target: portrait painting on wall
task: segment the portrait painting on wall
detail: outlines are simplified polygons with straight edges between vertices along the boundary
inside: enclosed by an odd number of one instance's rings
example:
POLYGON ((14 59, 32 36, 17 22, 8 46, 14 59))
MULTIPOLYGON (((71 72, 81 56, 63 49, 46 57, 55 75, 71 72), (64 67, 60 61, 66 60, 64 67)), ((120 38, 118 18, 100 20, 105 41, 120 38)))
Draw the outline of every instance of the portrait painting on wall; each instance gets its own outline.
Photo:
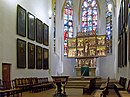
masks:
POLYGON ((45 48, 43 48, 43 69, 49 69, 49 50, 45 48))
POLYGON ((28 68, 30 69, 34 69, 35 67, 35 45, 31 43, 28 43, 28 68))
POLYGON ((38 46, 36 46, 36 69, 42 69, 42 47, 38 46))
POLYGON ((28 21, 27 23, 28 25, 28 38, 32 40, 35 40, 35 16, 29 12, 28 13, 27 17, 28 21))
POLYGON ((36 19, 36 42, 41 43, 42 43, 43 30, 43 28, 42 21, 37 18, 36 19))
POLYGON ((26 37, 26 10, 22 7, 19 5, 17 5, 17 34, 22 36, 25 37, 26 37))
POLYGON ((49 45, 49 26, 48 25, 44 23, 43 26, 43 44, 47 46, 49 45))
POLYGON ((26 41, 19 39, 17 39, 17 68, 26 68, 26 41))

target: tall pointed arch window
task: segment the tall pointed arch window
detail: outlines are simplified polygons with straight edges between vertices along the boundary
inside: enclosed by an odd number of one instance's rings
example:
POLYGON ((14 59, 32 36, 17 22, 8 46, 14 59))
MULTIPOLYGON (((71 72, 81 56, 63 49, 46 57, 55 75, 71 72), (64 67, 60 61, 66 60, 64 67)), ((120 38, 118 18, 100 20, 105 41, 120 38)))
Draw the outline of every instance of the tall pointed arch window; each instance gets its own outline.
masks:
POLYGON ((67 40, 68 38, 72 38, 73 36, 73 12, 72 5, 73 7, 72 2, 72 0, 66 0, 64 8, 64 55, 67 55, 67 40))
POLYGON ((112 53, 112 5, 110 1, 111 0, 106 0, 106 34, 107 48, 107 53, 112 53))
POLYGON ((97 23, 98 25, 97 19, 98 13, 96 0, 84 0, 82 4, 82 15, 81 13, 82 17, 82 32, 84 32, 88 34, 88 35, 92 35, 97 34, 97 23))

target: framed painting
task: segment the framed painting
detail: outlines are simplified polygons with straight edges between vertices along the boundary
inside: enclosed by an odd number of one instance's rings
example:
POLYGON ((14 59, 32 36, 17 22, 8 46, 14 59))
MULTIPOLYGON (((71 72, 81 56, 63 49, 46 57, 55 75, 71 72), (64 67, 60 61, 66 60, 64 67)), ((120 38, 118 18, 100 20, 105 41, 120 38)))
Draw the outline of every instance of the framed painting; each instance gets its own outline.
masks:
POLYGON ((43 28, 42 21, 37 18, 36 19, 36 42, 41 43, 42 43, 43 30, 43 28))
POLYGON ((118 67, 121 67, 121 39, 119 39, 118 50, 118 67))
POLYGON ((125 31, 123 34, 123 66, 126 66, 127 64, 127 36, 125 31))
POLYGON ((123 65, 123 35, 121 35, 121 48, 120 46, 121 52, 121 62, 120 66, 122 69, 123 65))
POLYGON ((121 20, 120 19, 121 24, 121 29, 122 31, 123 23, 123 8, 121 3, 120 8, 120 13, 119 14, 121 15, 121 19, 120 17, 121 20))
POLYGON ((49 50, 45 48, 43 48, 43 69, 49 69, 49 50))
POLYGON ((128 20, 128 15, 129 3, 128 5, 129 1, 130 0, 126 0, 123 2, 125 2, 124 6, 125 18, 125 28, 127 26, 128 20))
POLYGON ((19 5, 17 5, 17 34, 22 36, 25 37, 26 37, 26 10, 22 7, 19 5))
POLYGON ((120 39, 121 31, 121 14, 119 12, 118 21, 118 41, 120 39))
POLYGON ((17 39, 17 68, 26 68, 26 41, 19 39, 17 39))
POLYGON ((38 46, 36 46, 36 69, 42 69, 42 47, 38 46))
POLYGON ((34 69, 35 67, 35 45, 31 43, 28 43, 28 68, 30 69, 34 69))
POLYGON ((128 13, 128 41, 129 39, 128 44, 128 57, 130 63, 130 13, 128 13))
POLYGON ((27 16, 28 22, 27 21, 28 29, 28 39, 35 40, 35 16, 32 14, 28 12, 27 16))
POLYGON ((48 25, 44 23, 43 26, 43 34, 44 32, 43 37, 43 44, 47 46, 49 45, 49 26, 48 25))

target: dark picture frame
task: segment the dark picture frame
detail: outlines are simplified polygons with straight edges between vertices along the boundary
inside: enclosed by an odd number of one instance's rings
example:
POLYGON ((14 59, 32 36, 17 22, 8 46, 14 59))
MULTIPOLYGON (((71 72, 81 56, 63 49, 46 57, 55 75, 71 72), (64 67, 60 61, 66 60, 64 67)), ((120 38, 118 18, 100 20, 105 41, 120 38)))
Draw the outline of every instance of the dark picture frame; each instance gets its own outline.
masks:
POLYGON ((129 0, 125 0, 125 5, 124 3, 125 9, 124 7, 125 17, 125 26, 127 26, 128 20, 128 14, 129 4, 128 6, 129 0))
POLYGON ((129 39, 128 44, 128 59, 130 63, 130 13, 128 13, 128 41, 129 39))
POLYGON ((26 68, 26 41, 19 39, 17 39, 17 68, 26 68))
POLYGON ((43 24, 41 20, 37 18, 36 19, 36 42, 41 43, 42 43, 43 30, 43 25, 41 24, 43 24))
POLYGON ((118 67, 121 67, 121 39, 119 39, 118 50, 118 67))
POLYGON ((121 31, 121 11, 120 9, 118 20, 118 41, 120 39, 121 31))
POLYGON ((26 37, 26 10, 22 7, 19 5, 17 5, 17 34, 21 36, 26 37))
POLYGON ((35 40, 35 16, 29 12, 27 14, 28 23, 27 21, 28 29, 28 39, 35 40))
POLYGON ((124 57, 125 55, 124 60, 124 65, 127 66, 127 33, 125 31, 124 36, 124 57))
POLYGON ((127 35, 125 31, 123 34, 123 66, 127 66, 127 35))
POLYGON ((38 46, 36 46, 36 69, 42 69, 42 47, 38 46))
POLYGON ((120 7, 120 13, 119 13, 121 16, 121 21, 120 19, 121 23, 121 31, 123 27, 123 4, 121 4, 120 7))
POLYGON ((43 44, 47 46, 49 45, 49 26, 48 25, 44 23, 43 26, 43 44))
POLYGON ((43 69, 47 70, 48 68, 49 70, 49 50, 45 48, 43 48, 43 69))
POLYGON ((121 53, 120 51, 121 55, 121 61, 120 66, 121 68, 124 67, 123 64, 123 34, 121 34, 121 47, 120 45, 121 53))
POLYGON ((35 45, 31 43, 28 42, 28 69, 35 69, 35 45))

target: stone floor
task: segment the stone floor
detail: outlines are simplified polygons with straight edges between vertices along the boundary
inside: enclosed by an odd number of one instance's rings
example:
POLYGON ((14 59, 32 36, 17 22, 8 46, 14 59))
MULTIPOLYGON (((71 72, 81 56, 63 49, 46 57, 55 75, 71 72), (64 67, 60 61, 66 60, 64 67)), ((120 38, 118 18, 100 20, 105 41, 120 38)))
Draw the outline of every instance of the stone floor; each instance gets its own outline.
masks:
MULTIPOLYGON (((22 97, 53 97, 53 96, 55 92, 55 90, 53 89, 52 89, 45 91, 36 93, 24 92, 22 97)), ((90 95, 86 94, 82 95, 77 92, 78 91, 73 90, 71 91, 76 93, 74 94, 73 92, 72 95, 70 91, 70 94, 66 94, 69 95, 66 97, 93 97, 93 93, 90 95)), ((109 91, 109 95, 106 97, 118 97, 113 89, 110 89, 109 91)))

